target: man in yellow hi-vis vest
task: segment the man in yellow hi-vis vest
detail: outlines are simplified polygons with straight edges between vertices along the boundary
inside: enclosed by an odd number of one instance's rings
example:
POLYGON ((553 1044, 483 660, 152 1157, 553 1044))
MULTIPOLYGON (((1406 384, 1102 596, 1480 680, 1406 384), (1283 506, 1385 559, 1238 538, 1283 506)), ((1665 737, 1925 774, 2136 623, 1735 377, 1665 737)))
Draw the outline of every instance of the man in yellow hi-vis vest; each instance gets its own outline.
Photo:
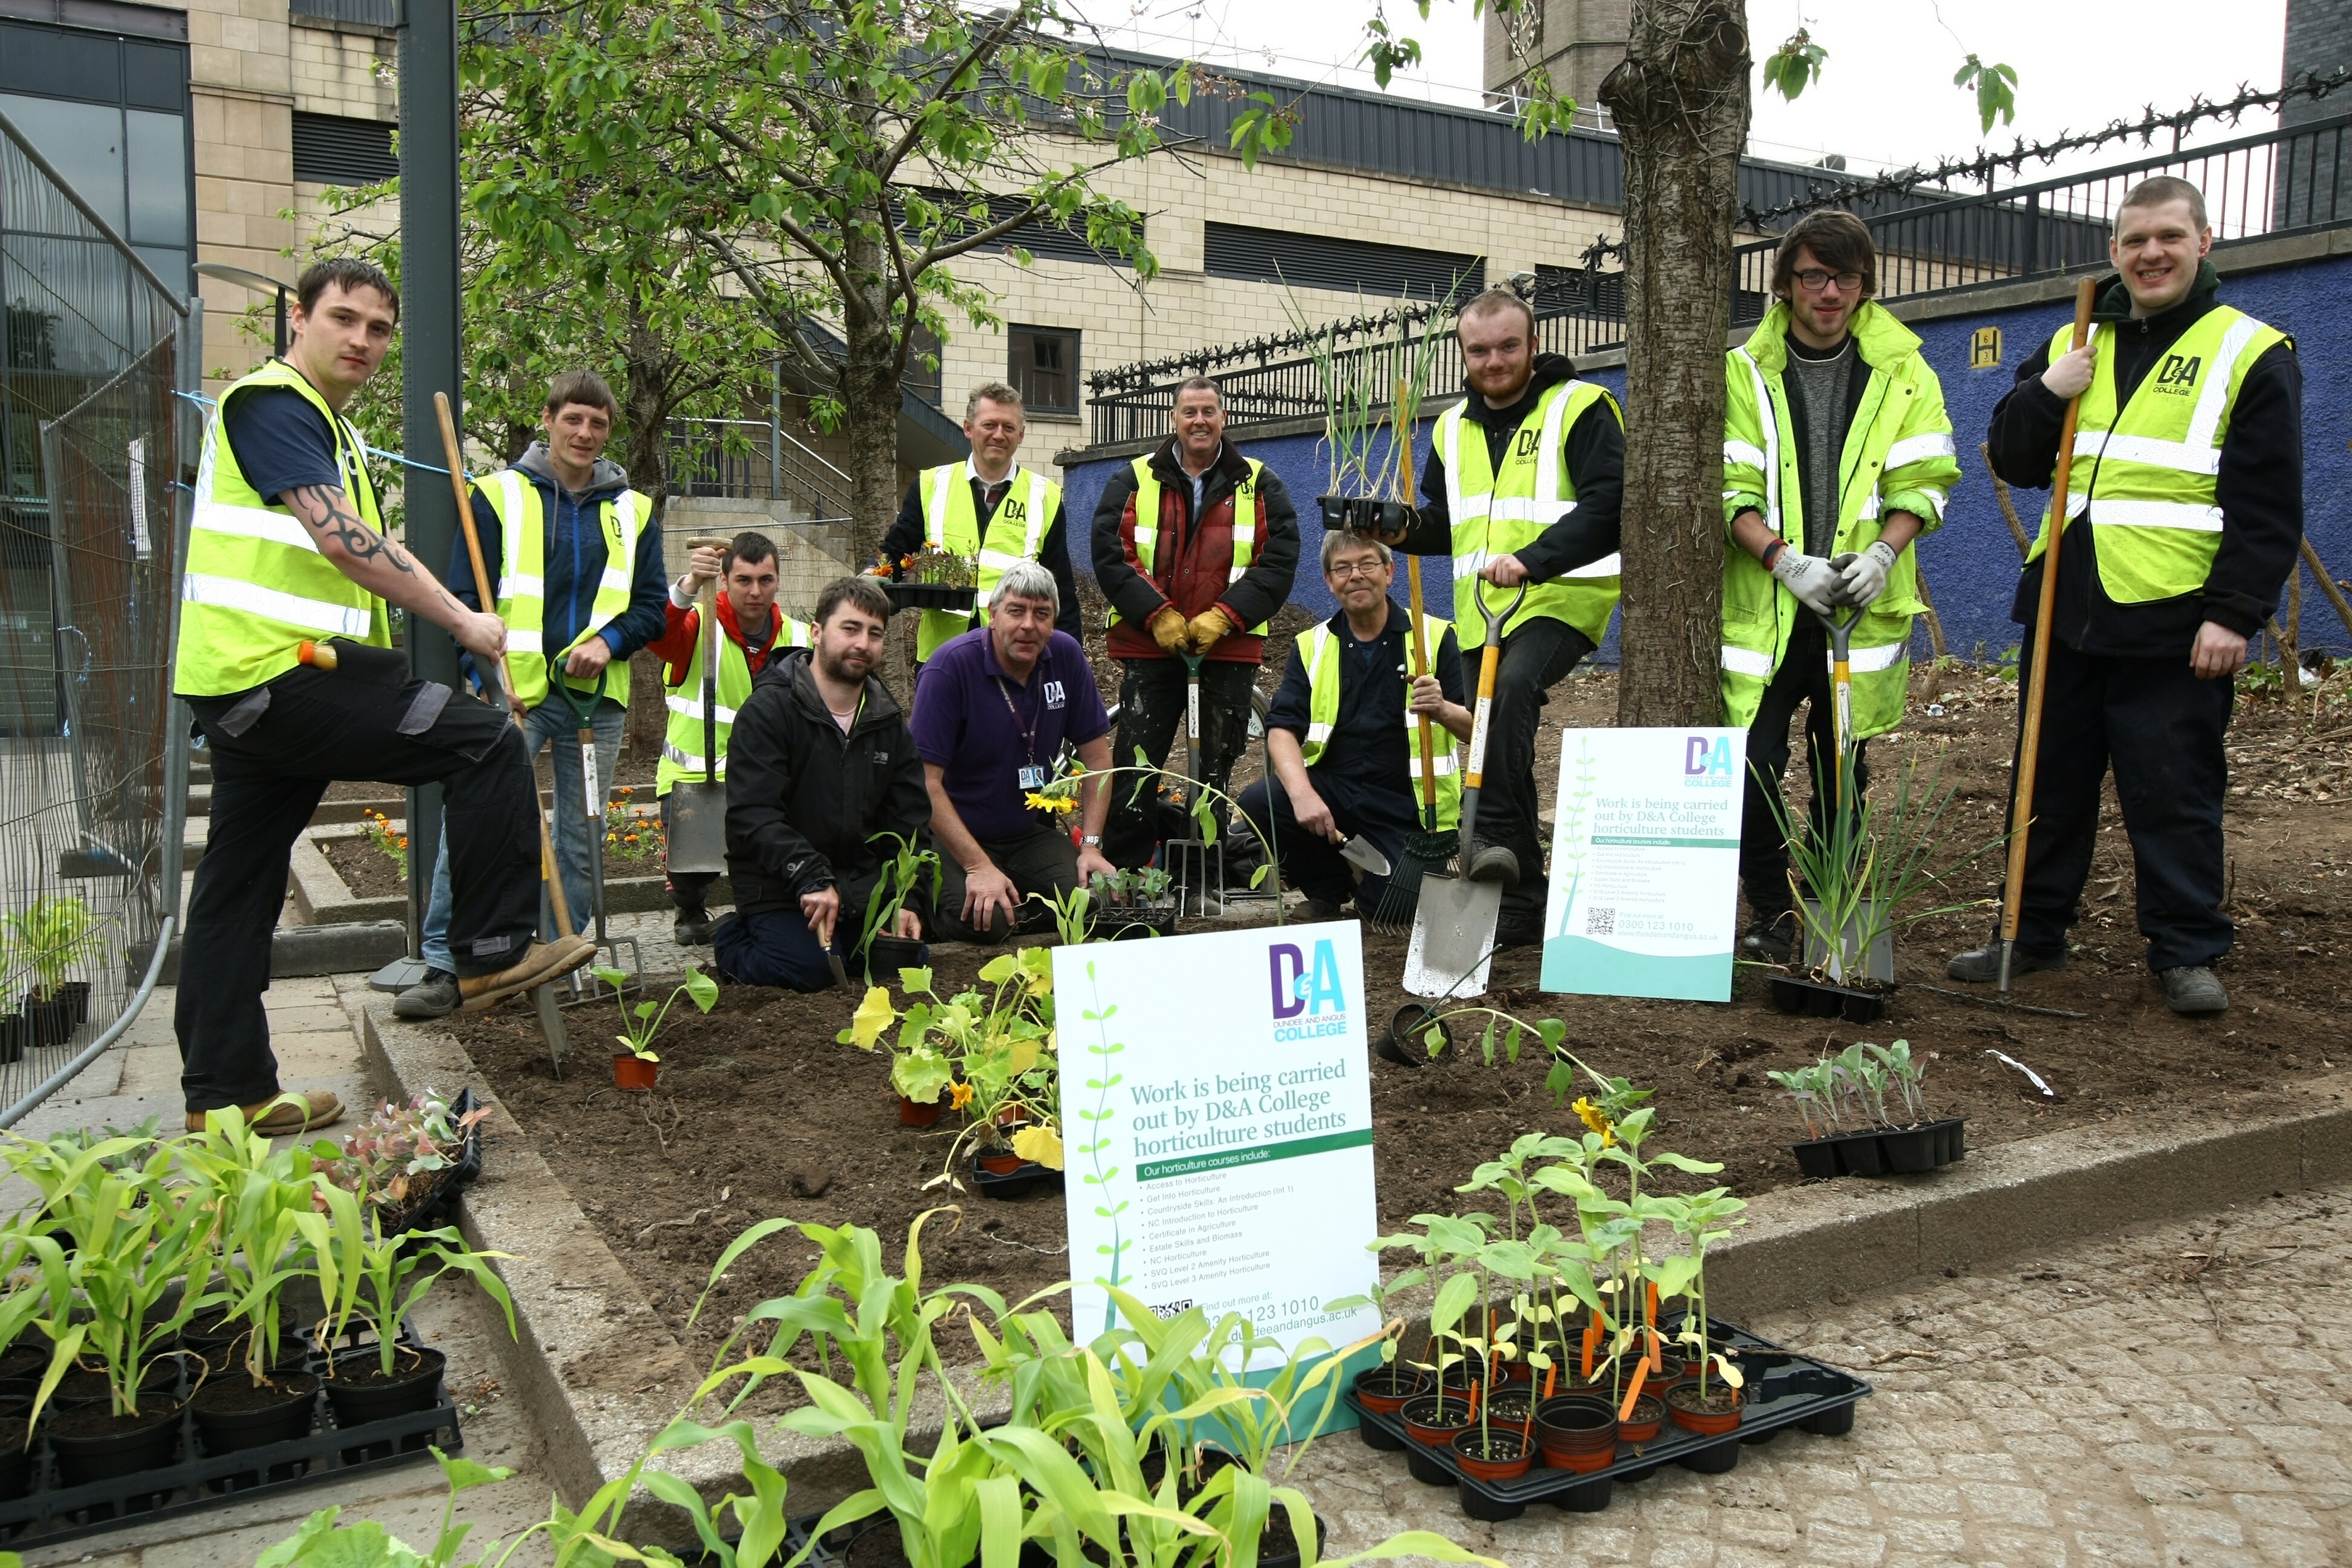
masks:
MULTIPOLYGON (((2229 779, 2224 744, 2236 673, 2295 564, 2303 531, 2302 375, 2293 343, 2283 333, 2220 301, 2202 193, 2181 179, 2160 175, 2134 186, 2116 213, 2109 253, 2118 270, 2099 286, 2089 346, 2070 352, 2072 322, 2053 310, 2050 342, 2028 359, 1993 415, 1988 441, 1993 470, 2020 488, 2052 484, 2066 401, 2081 397, 2055 595, 2020 921, 2011 974, 2063 966, 2095 847, 2102 781, 2111 767, 2134 858, 2137 923, 2169 1007, 2189 1016, 2224 1012, 2229 997, 2213 966, 2231 947, 2221 822, 2229 779)), ((2011 611, 2030 629, 2036 616, 2050 522, 2046 511, 2011 611)), ((2002 953, 1999 936, 1949 963, 1953 978, 1980 983, 1998 979, 2002 953)))
POLYGON ((1411 612, 1390 597, 1394 568, 1389 547, 1362 535, 1334 531, 1324 534, 1320 557, 1325 583, 1341 608, 1329 620, 1301 633, 1266 717, 1267 744, 1278 793, 1264 779, 1244 789, 1238 803, 1261 841, 1278 849, 1283 881, 1306 892, 1305 920, 1336 919, 1352 896, 1360 914, 1378 910, 1388 879, 1367 874, 1359 882, 1339 849, 1360 836, 1393 865, 1402 858, 1407 838, 1424 826, 1419 723, 1431 722, 1431 777, 1439 829, 1452 829, 1458 823, 1461 784, 1456 742, 1470 734, 1460 651, 1450 624, 1425 616, 1422 644, 1434 673, 1413 677, 1411 612))
POLYGON ((1504 885, 1496 941, 1506 948, 1538 943, 1548 884, 1537 813, 1534 742, 1547 691, 1599 646, 1618 601, 1619 512, 1623 467, 1622 416, 1604 388, 1579 379, 1566 356, 1536 351, 1533 310, 1508 289, 1495 289, 1464 304, 1455 326, 1466 372, 1465 400, 1439 416, 1423 476, 1423 504, 1409 530, 1385 542, 1411 553, 1453 557, 1454 627, 1465 654, 1475 657, 1486 637, 1486 616, 1501 614, 1523 584, 1527 597, 1508 624, 1498 627, 1500 654, 1477 820, 1480 843, 1464 847, 1471 878, 1504 885))
POLYGON ((337 1120, 338 1097, 322 1089, 283 1097, 262 1003, 293 845, 332 781, 443 784, 457 871, 451 922, 458 984, 468 995, 502 996, 565 973, 591 958, 589 943, 534 943, 539 866, 530 773, 520 738, 500 710, 409 676, 404 657, 391 648, 386 603, 445 629, 474 658, 494 658, 509 635, 501 618, 466 606, 384 531, 361 438, 341 411, 379 366, 397 327, 398 296, 381 269, 353 258, 315 262, 298 281, 288 353, 229 386, 206 430, 194 500, 172 689, 187 703, 214 769, 206 845, 190 895, 175 1013, 188 1130, 202 1131, 207 1111, 236 1106, 265 1134, 294 1134, 337 1120))
MULTIPOLYGON (((590 833, 604 831, 604 813, 590 817, 578 731, 589 727, 595 737, 597 780, 609 792, 629 702, 629 657, 661 634, 667 595, 660 533, 648 496, 629 489, 624 468, 603 456, 618 408, 608 385, 592 370, 572 370, 552 378, 541 412, 544 435, 507 468, 472 481, 472 510, 498 612, 510 627, 508 668, 526 713, 526 742, 532 755, 552 750, 553 840, 569 912, 577 927, 587 927, 594 902, 590 833)), ((396 998, 394 1011, 404 1019, 438 1016, 458 1005, 446 939, 449 866, 446 853, 437 864, 421 946, 428 974, 396 998)), ((462 536, 453 549, 450 588, 469 605, 481 602, 462 536)))
POLYGON ((919 611, 916 658, 919 666, 947 640, 987 621, 987 605, 1003 571, 1016 559, 1036 560, 1053 574, 1061 599, 1055 628, 1078 637, 1081 625, 1059 484, 1013 461, 1026 434, 1023 395, 1007 383, 992 382, 977 386, 969 395, 963 430, 971 448, 969 459, 919 472, 879 549, 885 567, 928 547, 978 559, 975 607, 969 613, 932 610, 919 611))

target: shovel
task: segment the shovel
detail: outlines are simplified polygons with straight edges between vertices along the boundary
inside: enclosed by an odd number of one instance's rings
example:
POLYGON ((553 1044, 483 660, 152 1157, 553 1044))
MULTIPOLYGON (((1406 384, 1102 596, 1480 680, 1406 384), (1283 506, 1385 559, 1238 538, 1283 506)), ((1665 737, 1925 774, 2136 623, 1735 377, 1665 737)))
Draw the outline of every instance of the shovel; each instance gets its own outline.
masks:
POLYGON ((1494 690, 1499 661, 1497 628, 1507 624, 1525 598, 1524 581, 1501 616, 1488 618, 1475 583, 1471 598, 1485 625, 1478 688, 1461 802, 1457 852, 1449 872, 1428 874, 1423 879, 1402 982, 1405 992, 1425 997, 1484 994, 1490 967, 1502 890, 1498 883, 1471 881, 1468 877, 1494 690))
MULTIPOLYGON (((726 871, 726 787, 716 776, 716 666, 719 656, 715 581, 704 582, 698 601, 700 619, 702 677, 700 697, 704 733, 704 779, 699 782, 680 781, 671 787, 666 866, 671 873, 718 874, 726 871)), ((689 547, 726 546, 731 542, 692 537, 689 547)))

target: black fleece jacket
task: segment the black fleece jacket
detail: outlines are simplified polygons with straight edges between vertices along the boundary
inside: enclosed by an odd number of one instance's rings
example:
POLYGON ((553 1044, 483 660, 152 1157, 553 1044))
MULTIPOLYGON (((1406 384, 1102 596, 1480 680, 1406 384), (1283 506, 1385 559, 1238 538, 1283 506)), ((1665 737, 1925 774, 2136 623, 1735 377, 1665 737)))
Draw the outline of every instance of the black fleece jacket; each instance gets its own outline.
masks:
MULTIPOLYGON (((868 842, 878 832, 915 837, 919 847, 929 847, 930 806, 921 763, 900 707, 879 679, 869 676, 859 713, 845 736, 829 713, 814 684, 808 649, 794 649, 768 662, 737 716, 728 742, 728 868, 740 912, 798 907, 799 897, 835 886, 841 891, 845 920, 859 919, 889 847, 868 842)), ((926 898, 908 901, 928 921, 930 910, 926 898)))
MULTIPOLYGON (((2214 496, 2224 520, 2217 553, 2203 587, 2173 599, 2122 605, 2108 598, 2097 571, 2097 528, 2071 526, 2064 532, 2053 628, 2059 638, 2082 653, 2112 657, 2186 658, 2201 623, 2210 620, 2251 637, 2273 612, 2296 557, 2304 526, 2301 370, 2292 342, 2271 347, 2246 371, 2223 438, 2214 496)), ((2052 485, 2065 405, 2042 384, 2050 360, 2046 342, 2017 371, 2016 383, 1992 413, 1988 442, 1991 469, 2011 486, 2046 489, 2052 485)), ((2131 319, 2129 297, 2118 274, 2102 279, 2094 311, 2113 360, 2118 402, 2126 401, 2189 326, 2215 307, 2220 275, 2206 262, 2187 300, 2152 318, 2131 319)), ((2012 620, 2031 626, 2037 611, 2043 566, 2039 559, 2023 570, 2012 607, 2012 620)))
MULTIPOLYGON (((1533 579, 1547 582, 1619 551, 1624 449, 1622 428, 1613 411, 1596 402, 1578 417, 1563 437, 1568 472, 1577 496, 1574 510, 1515 553, 1533 579)), ((1485 431, 1491 468, 1498 465, 1509 440, 1546 390, 1575 377, 1572 363, 1564 355, 1540 353, 1535 359, 1531 379, 1519 399, 1505 408, 1492 408, 1474 388, 1465 387, 1468 419, 1485 431)), ((1400 548, 1411 553, 1431 555, 1452 554, 1452 527, 1442 457, 1433 448, 1423 471, 1422 488, 1425 501, 1400 548)))

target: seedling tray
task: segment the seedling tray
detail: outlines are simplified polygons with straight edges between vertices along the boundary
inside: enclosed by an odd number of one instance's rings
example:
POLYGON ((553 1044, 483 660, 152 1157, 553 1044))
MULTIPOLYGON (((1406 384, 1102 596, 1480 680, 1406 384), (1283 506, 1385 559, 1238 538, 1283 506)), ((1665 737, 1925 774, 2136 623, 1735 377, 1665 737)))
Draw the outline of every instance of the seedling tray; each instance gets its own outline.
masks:
POLYGON ((919 609, 970 612, 976 603, 976 589, 972 587, 885 580, 884 586, 894 610, 919 609))
POLYGON ((1655 1439, 1643 1446, 1620 1445, 1615 1462, 1602 1470, 1580 1473, 1537 1464, 1522 1478, 1490 1483, 1469 1477, 1452 1450, 1421 1444, 1409 1435, 1400 1415, 1371 1411, 1360 1403, 1352 1388, 1345 1394, 1364 1425, 1368 1447, 1402 1445, 1418 1479, 1457 1484, 1464 1511, 1474 1519, 1497 1521, 1518 1517, 1531 1503, 1549 1503, 1568 1511, 1598 1511, 1608 1507, 1615 1483, 1638 1481, 1668 1463, 1703 1473, 1723 1473, 1737 1466, 1740 1447, 1769 1440, 1791 1426, 1832 1437, 1851 1431, 1857 1402, 1874 1392, 1866 1380, 1798 1354, 1741 1330, 1710 1320, 1710 1332, 1720 1347, 1746 1352, 1743 1360, 1762 1359, 1743 1398, 1742 1425, 1731 1433, 1706 1436, 1674 1425, 1670 1415, 1655 1439), (1386 1444, 1375 1442, 1370 1428, 1390 1439, 1386 1444))
POLYGON ((1848 1024, 1864 1025, 1883 1019, 1891 986, 1885 990, 1864 990, 1844 987, 1798 976, 1774 974, 1769 979, 1771 1005, 1780 1013, 1823 1017, 1839 1017, 1848 1024))
POLYGON ((989 1172, 982 1164, 976 1153, 969 1169, 981 1196, 997 1199, 1023 1198, 1034 1191, 1063 1188, 1064 1173, 1033 1162, 1024 1161, 1013 1171, 1002 1173, 989 1172))
MULTIPOLYGON (((462 1187, 479 1177, 483 1158, 480 1123, 465 1130, 460 1158, 444 1173, 444 1178, 423 1202, 400 1215, 396 1222, 383 1227, 387 1236, 436 1228, 444 1223, 462 1187)), ((453 1120, 472 1112, 479 1104, 473 1089, 463 1089, 450 1106, 453 1120)))
MULTIPOLYGON (((314 1428, 304 1437, 208 1454, 184 1395, 177 1420, 176 1463, 72 1488, 63 1487, 45 1420, 30 1448, 31 1488, 23 1497, 0 1502, 0 1542, 16 1552, 215 1508, 239 1504, 428 1458, 431 1446, 451 1453, 463 1449, 458 1413, 444 1382, 434 1406, 348 1427, 337 1426, 322 1383, 314 1393, 314 1428)), ((306 1357, 305 1371, 322 1374, 327 1360, 314 1350, 306 1357)), ((400 1343, 423 1348, 404 1329, 400 1343)))

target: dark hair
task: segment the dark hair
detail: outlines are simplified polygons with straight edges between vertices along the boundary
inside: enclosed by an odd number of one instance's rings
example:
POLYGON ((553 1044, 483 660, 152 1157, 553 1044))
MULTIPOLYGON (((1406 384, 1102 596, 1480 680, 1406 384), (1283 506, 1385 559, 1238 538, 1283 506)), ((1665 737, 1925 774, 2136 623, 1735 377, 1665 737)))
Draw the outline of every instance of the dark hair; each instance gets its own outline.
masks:
POLYGON ((1216 396, 1221 409, 1223 405, 1222 388, 1215 380, 1204 374, 1195 374, 1180 383, 1175 393, 1175 397, 1179 402, 1185 393, 1207 390, 1216 396))
POLYGON ((1486 289, 1464 303, 1456 317, 1456 331, 1458 335, 1462 322, 1474 316, 1481 316, 1506 310, 1517 311, 1523 318, 1531 339, 1535 330, 1535 311, 1528 300, 1508 288, 1497 287, 1486 289))
POLYGON ((887 624, 891 614, 890 600, 876 577, 862 575, 844 575, 829 583, 820 593, 815 603, 812 624, 822 627, 843 604, 847 603, 855 609, 875 616, 887 624))
POLYGON ((1860 218, 1842 209, 1830 209, 1808 214, 1782 236, 1774 260, 1770 289, 1776 296, 1787 298, 1793 289, 1799 249, 1810 249, 1820 265, 1831 272, 1855 272, 1863 278, 1862 298, 1874 297, 1876 287, 1876 253, 1869 230, 1860 218))
POLYGON ((2201 231, 2209 226, 2206 206, 2202 194, 2199 187, 2187 180, 2168 175, 2155 175, 2140 182, 2131 188, 2117 209, 2116 225, 2119 228, 2122 211, 2130 208, 2150 208, 2179 201, 2185 202, 2189 206, 2194 226, 2201 231))
POLYGON ((571 405, 581 405, 600 409, 610 417, 617 417, 617 404, 606 382, 592 369, 574 369, 559 374, 550 383, 544 405, 545 412, 551 415, 571 405))
POLYGON ((306 316, 315 308, 317 300, 329 286, 336 286, 347 291, 369 287, 382 293, 390 301, 395 322, 399 316, 399 294, 389 278, 378 265, 357 257, 338 257, 315 261, 302 271, 296 285, 298 305, 306 316))
POLYGON ((722 563, 722 575, 731 573, 732 566, 739 562, 752 565, 776 559, 775 546, 768 537, 757 531, 746 531, 737 534, 730 543, 722 563))

